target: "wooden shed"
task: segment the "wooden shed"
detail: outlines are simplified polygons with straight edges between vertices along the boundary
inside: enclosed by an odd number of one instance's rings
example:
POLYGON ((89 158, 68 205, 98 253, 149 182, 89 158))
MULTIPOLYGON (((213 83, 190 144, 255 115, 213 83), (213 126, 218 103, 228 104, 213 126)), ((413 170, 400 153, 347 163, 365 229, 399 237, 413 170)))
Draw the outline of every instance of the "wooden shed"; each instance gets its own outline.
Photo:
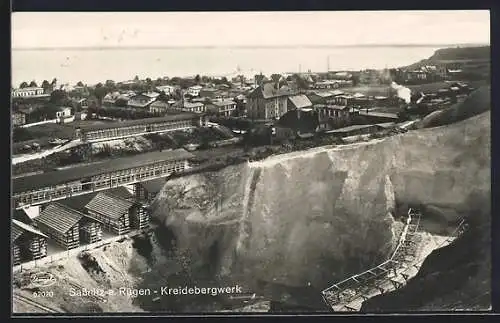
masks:
POLYGON ((46 234, 60 246, 67 250, 79 247, 81 243, 92 243, 102 240, 102 235, 100 225, 95 219, 88 217, 84 214, 59 203, 54 203, 47 206, 34 220, 40 230, 46 234))
POLYGON ((111 194, 107 192, 100 192, 85 206, 86 212, 95 219, 101 222, 105 230, 119 235, 127 233, 130 231, 130 213, 133 206, 134 202, 122 198, 111 194))
POLYGON ((22 262, 45 257, 47 254, 47 236, 35 228, 20 221, 14 220, 13 218, 11 228, 12 256, 14 265, 18 265, 22 262))

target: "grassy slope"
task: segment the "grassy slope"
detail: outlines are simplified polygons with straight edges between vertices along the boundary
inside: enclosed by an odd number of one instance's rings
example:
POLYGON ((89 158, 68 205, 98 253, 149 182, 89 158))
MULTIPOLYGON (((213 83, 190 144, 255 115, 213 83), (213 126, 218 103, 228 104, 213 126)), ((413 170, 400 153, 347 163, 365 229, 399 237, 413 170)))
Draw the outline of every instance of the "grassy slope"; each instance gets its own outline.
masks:
POLYGON ((486 86, 480 88, 472 93, 462 104, 458 104, 447 109, 445 109, 427 116, 416 126, 419 128, 430 128, 449 124, 457 122, 485 112, 491 108, 491 86, 486 86))
POLYGON ((405 68, 413 68, 417 68, 424 65, 430 65, 435 64, 441 61, 451 62, 455 61, 464 60, 490 60, 490 46, 480 46, 478 47, 472 47, 450 48, 445 48, 437 50, 432 56, 427 59, 424 59, 416 63, 410 65, 405 68))

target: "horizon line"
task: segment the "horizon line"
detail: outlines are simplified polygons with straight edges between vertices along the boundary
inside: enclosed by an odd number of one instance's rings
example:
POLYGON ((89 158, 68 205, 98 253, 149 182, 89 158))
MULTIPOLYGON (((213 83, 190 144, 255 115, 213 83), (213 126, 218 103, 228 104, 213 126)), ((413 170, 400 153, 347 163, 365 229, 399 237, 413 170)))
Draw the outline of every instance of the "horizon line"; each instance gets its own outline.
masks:
POLYGON ((304 45, 306 44, 288 45, 199 45, 177 46, 85 46, 66 46, 44 47, 11 47, 11 51, 32 51, 36 50, 40 51, 45 50, 49 51, 52 50, 113 50, 136 49, 143 50, 166 49, 225 49, 229 48, 236 49, 258 49, 303 48, 349 48, 358 47, 362 48, 373 47, 371 48, 380 47, 458 47, 462 46, 471 47, 483 47, 490 46, 490 43, 451 43, 431 44, 415 43, 417 44, 405 43, 407 44, 399 43, 394 44, 343 44, 335 45, 317 44, 304 45))

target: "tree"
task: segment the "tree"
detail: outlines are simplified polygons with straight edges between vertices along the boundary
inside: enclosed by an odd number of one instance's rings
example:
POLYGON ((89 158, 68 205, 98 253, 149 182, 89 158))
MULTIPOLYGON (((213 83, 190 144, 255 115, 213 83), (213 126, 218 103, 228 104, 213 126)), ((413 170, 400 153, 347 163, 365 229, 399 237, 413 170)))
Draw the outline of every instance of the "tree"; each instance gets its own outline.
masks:
POLYGON ((156 82, 155 83, 156 86, 160 86, 163 85, 163 79, 161 78, 157 78, 156 82))
POLYGON ((105 85, 110 91, 116 89, 116 85, 114 81, 112 80, 106 80, 105 85))
POLYGON ((55 86, 57 84, 57 80, 58 79, 54 78, 51 83, 52 86, 55 86))
POLYGON ((352 80, 351 78, 353 86, 356 86, 360 84, 360 75, 352 75, 352 80))
POLYGON ((200 76, 198 73, 195 77, 195 83, 198 84, 200 83, 200 76))
POLYGON ((261 86, 264 80, 264 75, 260 74, 256 75, 254 77, 256 84, 260 86, 260 84, 261 86))
POLYGON ((67 95, 65 91, 55 89, 57 90, 52 91, 51 95, 50 96, 50 102, 57 105, 63 105, 67 102, 65 102, 67 99, 67 95))
POLYGON ((282 76, 279 74, 273 74, 271 75, 271 79, 274 83, 278 83, 280 80, 282 76))
POLYGON ((114 105, 118 107, 127 107, 127 105, 128 101, 122 98, 118 98, 115 102, 114 105))
POLYGON ((175 85, 179 85, 181 80, 181 78, 179 77, 174 77, 170 79, 170 84, 175 85))
POLYGON ((27 82, 22 82, 19 87, 22 89, 22 88, 26 88, 30 86, 29 85, 27 82))
POLYGON ((137 75, 134 77, 134 81, 137 82, 139 81, 139 77, 137 75))
POLYGON ((33 82, 32 80, 29 86, 30 87, 38 87, 37 83, 35 83, 37 82, 33 80, 33 82))
POLYGON ((83 85, 82 81, 79 81, 77 84, 77 86, 82 87, 84 87, 84 83, 83 85))
POLYGON ((308 82, 304 80, 300 75, 296 74, 294 74, 293 77, 294 80, 297 85, 297 88, 303 90, 305 90, 309 88, 308 82))
POLYGON ((182 89, 186 89, 193 85, 194 85, 192 81, 193 80, 185 79, 180 79, 180 80, 179 84, 182 89))
POLYGON ((47 80, 44 80, 42 83, 41 87, 45 90, 50 89, 51 85, 47 80))
POLYGON ((172 94, 172 98, 175 100, 180 100, 182 97, 182 93, 181 89, 177 88, 176 88, 172 94))
POLYGON ((98 100, 99 104, 99 107, 102 106, 102 101, 106 94, 107 94, 107 89, 101 84, 103 83, 98 83, 95 88, 94 93, 94 94, 98 100))
POLYGON ((158 100, 161 101, 165 102, 169 100, 169 95, 168 97, 164 91, 162 91, 159 93, 158 100))

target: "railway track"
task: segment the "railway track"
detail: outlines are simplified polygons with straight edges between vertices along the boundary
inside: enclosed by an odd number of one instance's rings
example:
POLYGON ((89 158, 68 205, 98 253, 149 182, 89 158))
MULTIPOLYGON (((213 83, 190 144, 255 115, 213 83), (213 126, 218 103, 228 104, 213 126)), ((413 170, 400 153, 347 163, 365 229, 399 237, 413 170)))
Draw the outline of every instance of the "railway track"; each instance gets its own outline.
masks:
MULTIPOLYGON (((356 310, 350 305, 357 300, 370 298, 366 295, 384 294, 387 291, 400 288, 404 283, 398 278, 402 277, 405 283, 409 278, 411 272, 418 271, 423 259, 417 258, 415 247, 421 242, 418 233, 420 226, 421 214, 410 209, 408 213, 408 220, 397 247, 391 257, 385 262, 362 273, 354 275, 324 290, 322 294, 324 301, 333 309, 339 311, 351 311, 356 310), (378 289, 378 293, 374 293, 374 289, 378 289)), ((442 242, 437 248, 450 243, 466 230, 465 220, 461 220, 454 231, 449 238, 442 242)), ((361 306, 362 301, 358 304, 356 305, 361 306)))
POLYGON ((62 311, 46 306, 29 298, 19 294, 14 293, 13 296, 14 300, 16 300, 24 303, 43 311, 43 312, 48 313, 63 313, 62 311))

